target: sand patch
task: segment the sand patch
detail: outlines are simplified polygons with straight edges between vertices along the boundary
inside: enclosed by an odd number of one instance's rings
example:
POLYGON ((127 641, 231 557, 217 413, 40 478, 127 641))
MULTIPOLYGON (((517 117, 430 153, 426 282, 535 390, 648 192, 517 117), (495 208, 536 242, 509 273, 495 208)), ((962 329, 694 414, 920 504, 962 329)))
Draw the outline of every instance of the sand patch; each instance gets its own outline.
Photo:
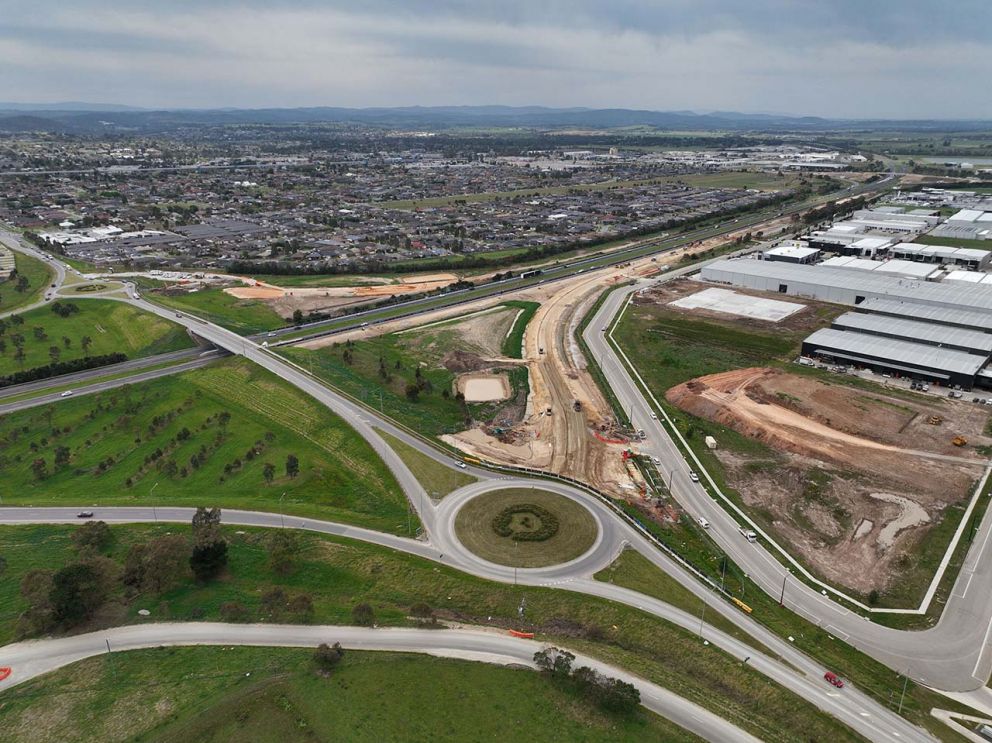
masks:
POLYGON ((508 399, 512 393, 511 387, 506 376, 502 374, 467 374, 458 378, 456 383, 458 391, 462 393, 466 402, 490 402, 508 399))

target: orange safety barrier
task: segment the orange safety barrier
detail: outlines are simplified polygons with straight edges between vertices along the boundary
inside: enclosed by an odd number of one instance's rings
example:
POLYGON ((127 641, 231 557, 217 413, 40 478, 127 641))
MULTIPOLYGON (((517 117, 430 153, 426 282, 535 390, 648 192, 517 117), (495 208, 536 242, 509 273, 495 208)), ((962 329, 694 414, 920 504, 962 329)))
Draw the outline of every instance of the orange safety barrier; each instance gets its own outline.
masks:
POLYGON ((525 632, 513 630, 509 630, 509 634, 514 637, 526 639, 534 639, 534 632, 525 632))
POLYGON ((0 667, 0 681, 7 679, 11 675, 12 671, 11 667, 0 667))

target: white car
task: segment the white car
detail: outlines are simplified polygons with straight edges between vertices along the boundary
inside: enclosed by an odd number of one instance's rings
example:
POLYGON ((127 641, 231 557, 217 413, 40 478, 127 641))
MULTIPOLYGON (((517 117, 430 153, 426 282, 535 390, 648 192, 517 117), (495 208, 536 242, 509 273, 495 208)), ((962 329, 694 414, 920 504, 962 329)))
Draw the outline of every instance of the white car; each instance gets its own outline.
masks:
POLYGON ((651 412, 650 415, 651 418, 655 420, 657 420, 657 415, 655 412, 651 412))
POLYGON ((64 390, 60 395, 60 397, 67 397, 72 395, 74 391, 70 390, 64 390))
POLYGON ((464 462, 460 461, 456 463, 459 468, 463 469, 467 469, 467 464, 464 462))
POLYGON ((699 517, 698 520, 699 525, 704 529, 710 529, 710 524, 707 519, 703 517, 699 517))
POLYGON ((656 457, 653 457, 653 461, 656 465, 660 465, 662 463, 661 462, 660 458, 656 457))
POLYGON ((698 474, 693 471, 690 471, 689 476, 691 481, 697 483, 700 481, 698 474))

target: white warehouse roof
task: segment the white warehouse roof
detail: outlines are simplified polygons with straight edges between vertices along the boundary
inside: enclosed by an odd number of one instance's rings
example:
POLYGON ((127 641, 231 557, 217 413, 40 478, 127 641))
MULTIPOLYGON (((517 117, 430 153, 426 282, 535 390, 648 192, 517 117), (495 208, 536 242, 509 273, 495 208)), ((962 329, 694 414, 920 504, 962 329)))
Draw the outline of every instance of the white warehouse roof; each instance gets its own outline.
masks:
POLYGON ((835 319, 832 326, 838 329, 848 329, 878 336, 889 336, 910 341, 919 341, 927 345, 942 346, 970 352, 983 352, 986 358, 992 351, 992 335, 981 331, 962 328, 953 328, 923 321, 857 312, 847 312, 835 319))
POLYGON ((905 368, 924 370, 932 369, 944 372, 972 376, 976 375, 987 361, 987 357, 956 350, 855 332, 844 331, 829 328, 816 331, 803 342, 810 347, 813 354, 817 349, 826 352, 839 351, 853 361, 876 359, 882 359, 905 368))

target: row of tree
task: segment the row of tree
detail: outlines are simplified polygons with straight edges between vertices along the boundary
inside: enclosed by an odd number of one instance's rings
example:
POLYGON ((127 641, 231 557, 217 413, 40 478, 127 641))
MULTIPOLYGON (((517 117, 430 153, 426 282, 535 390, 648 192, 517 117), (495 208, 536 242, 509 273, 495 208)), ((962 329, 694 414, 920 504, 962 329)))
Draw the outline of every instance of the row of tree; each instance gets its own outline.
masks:
POLYGON ((633 714, 640 706, 640 692, 634 685, 602 674, 587 666, 573 667, 575 656, 570 652, 554 647, 549 647, 534 654, 534 662, 542 672, 561 685, 579 693, 590 702, 598 705, 608 711, 619 714, 633 714))

